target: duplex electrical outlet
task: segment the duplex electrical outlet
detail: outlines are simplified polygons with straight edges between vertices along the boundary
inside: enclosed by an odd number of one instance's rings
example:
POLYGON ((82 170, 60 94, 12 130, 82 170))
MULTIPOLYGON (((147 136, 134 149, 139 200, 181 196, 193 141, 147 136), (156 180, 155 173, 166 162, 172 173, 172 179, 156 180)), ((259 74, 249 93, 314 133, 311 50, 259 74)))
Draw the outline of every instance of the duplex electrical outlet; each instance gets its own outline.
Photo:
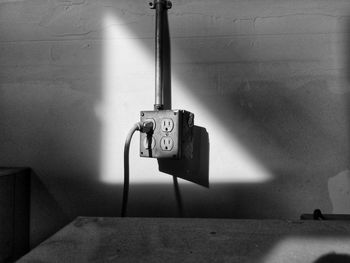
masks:
POLYGON ((153 122, 153 130, 150 134, 140 133, 140 157, 169 158, 179 159, 183 157, 191 158, 193 150, 193 137, 194 115, 188 111, 182 110, 160 110, 158 111, 143 111, 140 113, 142 122, 149 121, 153 122))
POLYGON ((155 139, 152 135, 152 137, 147 137, 149 136, 145 137, 143 141, 143 145, 145 149, 154 149, 155 145, 156 141, 155 143, 155 139))
POLYGON ((174 143, 173 139, 169 136, 165 136, 161 138, 160 142, 160 146, 163 151, 171 151, 173 147, 174 143))
POLYGON ((170 118, 165 118, 161 120, 161 130, 164 132, 170 132, 172 131, 174 127, 174 123, 172 119, 170 118))

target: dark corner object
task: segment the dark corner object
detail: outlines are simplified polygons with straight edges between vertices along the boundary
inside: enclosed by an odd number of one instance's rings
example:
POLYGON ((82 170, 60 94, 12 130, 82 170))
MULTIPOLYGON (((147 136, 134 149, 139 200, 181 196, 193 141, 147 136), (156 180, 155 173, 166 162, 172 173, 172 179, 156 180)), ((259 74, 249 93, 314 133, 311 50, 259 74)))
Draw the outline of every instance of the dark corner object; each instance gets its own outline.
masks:
POLYGON ((348 214, 323 214, 320 209, 315 209, 312 214, 302 214, 300 217, 301 220, 350 220, 350 215, 348 214))
POLYGON ((349 263, 350 261, 350 255, 346 254, 342 254, 330 253, 325 255, 324 255, 317 259, 314 263, 349 263))
POLYGON ((0 170, 0 262, 13 262, 29 251, 29 235, 30 191, 30 183, 31 169, 27 168, 15 168, 1 167, 0 170))

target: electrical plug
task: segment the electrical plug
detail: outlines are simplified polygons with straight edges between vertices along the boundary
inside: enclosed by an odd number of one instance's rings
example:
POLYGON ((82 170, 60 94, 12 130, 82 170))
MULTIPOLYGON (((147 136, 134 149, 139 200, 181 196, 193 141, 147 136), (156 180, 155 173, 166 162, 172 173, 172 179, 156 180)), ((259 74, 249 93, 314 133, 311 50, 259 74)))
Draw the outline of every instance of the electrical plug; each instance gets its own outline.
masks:
POLYGON ((139 128, 140 132, 144 133, 148 133, 147 134, 153 131, 153 124, 154 126, 153 122, 145 121, 146 122, 141 122, 140 129, 139 128))

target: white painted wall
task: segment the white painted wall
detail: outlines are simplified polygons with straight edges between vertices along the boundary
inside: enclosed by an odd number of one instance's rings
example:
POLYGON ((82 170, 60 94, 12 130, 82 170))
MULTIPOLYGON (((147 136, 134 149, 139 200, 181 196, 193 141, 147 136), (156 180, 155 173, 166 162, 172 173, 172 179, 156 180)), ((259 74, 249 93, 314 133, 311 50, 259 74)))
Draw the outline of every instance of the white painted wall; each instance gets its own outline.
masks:
MULTIPOLYGON (((169 17, 172 52, 172 86, 173 108, 182 108, 195 112, 195 124, 207 129, 210 143, 209 189, 180 181, 186 217, 298 218, 301 213, 312 212, 316 207, 327 213, 350 213, 348 160, 349 156, 349 54, 350 6, 349 1, 274 1, 270 0, 238 1, 180 1, 174 1, 169 17)), ((123 145, 127 131, 139 117, 139 111, 152 109, 154 83, 153 58, 154 11, 148 8, 148 1, 32 0, 0 1, 0 166, 31 166, 46 189, 40 205, 35 206, 34 232, 33 243, 56 229, 57 224, 52 223, 59 214, 62 224, 79 215, 116 216, 120 208, 123 145), (57 209, 44 209, 45 205, 53 203, 57 209), (52 202, 43 202, 50 196, 52 202)), ((138 136, 135 136, 131 151, 131 183, 129 216, 177 216, 170 176, 159 172, 156 160, 138 158, 138 136)))

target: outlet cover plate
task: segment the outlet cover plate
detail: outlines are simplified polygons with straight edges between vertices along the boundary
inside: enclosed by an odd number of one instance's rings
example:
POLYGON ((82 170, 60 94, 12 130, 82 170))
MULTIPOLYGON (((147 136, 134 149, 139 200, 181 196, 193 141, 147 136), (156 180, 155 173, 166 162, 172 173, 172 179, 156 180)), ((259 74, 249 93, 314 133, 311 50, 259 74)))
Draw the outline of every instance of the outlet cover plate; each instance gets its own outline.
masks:
POLYGON ((161 110, 157 111, 143 111, 140 113, 142 122, 147 121, 153 122, 154 126, 153 135, 148 135, 144 133, 140 133, 140 157, 163 158, 168 158, 179 159, 184 155, 191 155, 193 148, 193 123, 194 115, 188 111, 182 110, 161 110), (173 143, 171 149, 165 150, 161 148, 161 140, 165 137, 171 139, 173 143), (167 132, 164 128, 164 121, 168 122, 172 120, 172 128, 167 132), (144 140, 151 140, 152 137, 155 142, 147 144, 144 140))

